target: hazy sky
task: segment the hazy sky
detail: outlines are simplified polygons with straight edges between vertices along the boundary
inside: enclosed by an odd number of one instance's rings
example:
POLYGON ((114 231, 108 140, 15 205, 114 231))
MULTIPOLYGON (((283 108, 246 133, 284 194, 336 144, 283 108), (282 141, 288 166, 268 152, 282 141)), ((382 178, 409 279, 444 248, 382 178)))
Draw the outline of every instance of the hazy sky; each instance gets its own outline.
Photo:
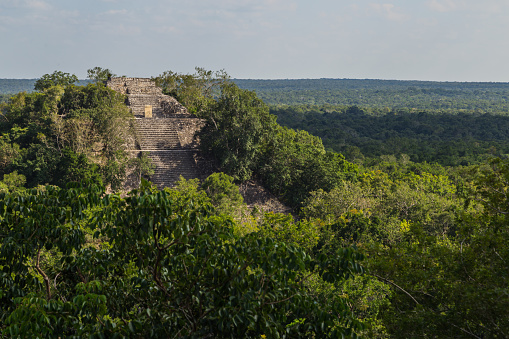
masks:
POLYGON ((284 78, 354 78, 459 81, 509 81, 509 0, 204 0, 0 0, 0 78, 36 78, 56 70, 73 73, 85 79, 87 69, 97 66, 110 69, 118 75, 146 77, 155 76, 167 70, 190 73, 198 66, 213 70, 225 69, 233 78, 279 79, 284 78))

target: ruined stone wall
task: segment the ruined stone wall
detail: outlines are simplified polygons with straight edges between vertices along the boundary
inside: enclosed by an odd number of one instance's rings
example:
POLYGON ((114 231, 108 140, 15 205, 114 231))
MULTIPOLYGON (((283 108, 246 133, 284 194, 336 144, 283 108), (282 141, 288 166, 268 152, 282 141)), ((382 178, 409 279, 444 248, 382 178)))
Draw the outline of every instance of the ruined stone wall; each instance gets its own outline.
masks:
POLYGON ((152 79, 148 78, 133 78, 121 77, 119 78, 111 78, 106 83, 107 87, 112 89, 127 96, 126 104, 130 107, 133 113, 137 117, 144 117, 145 113, 145 106, 152 106, 153 117, 158 118, 168 118, 174 116, 184 117, 191 116, 187 109, 174 98, 163 94, 161 88, 157 87, 152 79))
POLYGON ((174 119, 175 121, 174 123, 177 130, 178 138, 180 142, 181 147, 185 149, 198 149, 200 141, 196 134, 204 127, 205 123, 202 119, 189 119, 181 118, 179 119, 174 119))
POLYGON ((112 89, 123 94, 135 94, 158 95, 162 95, 162 89, 156 86, 154 81, 149 78, 135 78, 120 77, 116 78, 111 78, 106 82, 107 86, 112 89))

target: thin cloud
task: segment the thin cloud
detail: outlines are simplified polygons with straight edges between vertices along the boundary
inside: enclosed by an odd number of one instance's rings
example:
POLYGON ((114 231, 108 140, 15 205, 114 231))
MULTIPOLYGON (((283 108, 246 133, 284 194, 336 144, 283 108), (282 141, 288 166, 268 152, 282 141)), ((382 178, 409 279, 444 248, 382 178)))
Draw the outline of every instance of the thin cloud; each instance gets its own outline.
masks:
POLYGON ((385 4, 371 3, 370 8, 387 19, 391 21, 398 21, 398 22, 407 20, 409 18, 406 14, 402 13, 398 10, 394 4, 385 4))
POLYGON ((46 10, 52 8, 49 4, 44 1, 40 0, 0 0, 0 9, 7 9, 24 8, 34 10, 46 10))
POLYGON ((128 13, 127 9, 120 9, 118 10, 111 10, 98 14, 101 15, 106 15, 111 16, 124 15, 128 13))
POLYGON ((34 10, 47 10, 51 8, 51 6, 45 2, 40 0, 29 0, 25 2, 25 7, 34 10))
POLYGON ((157 27, 153 27, 152 30, 153 31, 160 34, 174 34, 181 31, 180 30, 180 29, 175 26, 155 26, 157 27))
POLYGON ((243 7, 262 8, 268 8, 274 10, 274 9, 279 10, 285 10, 289 8, 292 8, 296 6, 294 2, 287 0, 239 0, 224 0, 219 2, 222 5, 230 7, 239 5, 243 7))
MULTIPOLYGON (((213 3, 202 1, 199 7, 193 6, 185 2, 181 5, 168 6, 160 11, 156 17, 159 18, 162 11, 175 18, 172 22, 172 26, 185 25, 188 36, 192 36, 197 39, 202 39, 206 36, 216 35, 217 36, 233 38, 235 41, 244 38, 252 38, 269 34, 275 30, 280 29, 283 21, 282 15, 285 15, 284 19, 288 18, 288 14, 294 14, 297 8, 296 3, 292 0, 218 0, 213 3)), ((160 32, 169 34, 172 32, 164 29, 160 32)), ((157 19, 156 22, 159 22, 164 26, 168 25, 157 19)), ((155 8, 152 8, 150 13, 154 13, 155 8)))
POLYGON ((458 9, 458 4, 453 0, 432 0, 427 4, 430 9, 434 11, 441 12, 441 13, 454 11, 458 9))
POLYGON ((254 14, 272 12, 291 12, 297 10, 297 5, 294 1, 288 0, 220 0, 213 3, 213 6, 208 7, 211 9, 216 9, 220 11, 224 11, 247 14, 254 14))
POLYGON ((0 0, 0 9, 3 9, 16 8, 21 6, 21 1, 19 0, 0 0))
POLYGON ((121 36, 128 37, 140 35, 142 32, 142 28, 135 24, 125 24, 117 22, 110 22, 98 21, 90 24, 90 28, 97 33, 97 32, 101 32, 110 36, 121 36))
POLYGON ((283 11, 296 11, 298 6, 297 5, 294 1, 280 0, 265 0, 265 2, 268 6, 274 10, 283 11))
POLYGON ((506 17, 507 15, 507 11, 509 8, 509 3, 500 1, 500 2, 492 0, 494 1, 484 1, 474 2, 468 6, 468 9, 472 11, 481 12, 487 14, 493 15, 494 14, 498 14, 502 15, 506 17))

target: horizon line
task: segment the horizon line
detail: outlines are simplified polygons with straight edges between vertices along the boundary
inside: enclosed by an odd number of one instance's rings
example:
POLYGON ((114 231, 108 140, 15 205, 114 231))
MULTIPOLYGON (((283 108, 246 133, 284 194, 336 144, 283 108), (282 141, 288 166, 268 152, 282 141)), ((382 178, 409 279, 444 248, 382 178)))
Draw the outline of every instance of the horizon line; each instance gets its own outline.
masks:
MULTIPOLYGON (((360 81, 390 81, 413 82, 421 82, 444 83, 475 83, 498 84, 509 84, 509 81, 471 81, 449 80, 429 80, 407 79, 400 79, 390 78, 386 79, 380 78, 335 78, 331 77, 311 78, 233 78, 232 76, 231 80, 237 80, 260 81, 288 81, 311 80, 327 80, 360 81)), ((0 80, 37 80, 41 78, 0 78, 0 80)), ((93 81, 93 79, 78 79, 78 81, 93 81)), ((135 77, 129 76, 129 78, 148 78, 146 77, 135 77)), ((148 77, 149 80, 152 77, 148 77)))

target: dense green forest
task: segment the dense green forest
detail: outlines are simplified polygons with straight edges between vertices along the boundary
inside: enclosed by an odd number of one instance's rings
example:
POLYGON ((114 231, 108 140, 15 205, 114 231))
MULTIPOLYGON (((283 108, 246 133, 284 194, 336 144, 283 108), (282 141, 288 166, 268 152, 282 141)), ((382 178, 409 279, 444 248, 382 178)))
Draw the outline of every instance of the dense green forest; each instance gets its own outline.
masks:
POLYGON ((30 92, 34 90, 34 85, 37 79, 0 79, 0 94, 15 94, 21 92, 30 92))
MULTIPOLYGON (((34 91, 34 87, 38 79, 0 79, 0 103, 7 102, 10 97, 14 94, 22 92, 26 92, 30 93, 30 92, 34 91)), ((91 82, 88 78, 87 80, 77 80, 76 83, 78 85, 84 86, 91 82)))
MULTIPOLYGON (((128 113, 121 97, 96 81, 85 86, 75 86, 72 75, 57 73, 43 76, 34 93, 19 93, 2 105, 0 208, 0 337, 40 337, 313 338, 363 337, 370 338, 506 338, 509 334, 509 240, 508 215, 509 161, 503 157, 505 125, 501 115, 455 114, 443 115, 434 108, 422 113, 389 109, 349 107, 269 106, 252 91, 240 88, 223 72, 216 73, 199 68, 194 75, 167 71, 154 78, 158 85, 207 122, 200 135, 202 151, 213 160, 218 171, 203 181, 181 179, 173 189, 158 190, 144 179, 139 189, 123 193, 121 184, 129 165, 143 177, 150 173, 145 162, 126 163, 122 141, 129 137, 128 113), (246 180, 257 180, 294 210, 291 215, 267 212, 246 206, 237 185, 246 180), (461 141, 467 143, 478 142, 478 152, 454 153, 461 141), (436 148, 449 145, 442 160, 436 148), (304 131, 305 126, 327 141, 304 131)), ((97 81, 110 71, 97 68, 88 74, 97 81)))
MULTIPOLYGON (((400 81, 394 80, 346 79, 307 79, 285 80, 265 80, 233 79, 232 81, 241 88, 254 91, 268 105, 330 105, 355 106, 382 111, 390 109, 429 110, 448 112, 500 113, 509 111, 509 83, 463 82, 400 81)), ((0 79, 0 95, 13 94, 24 91, 31 92, 37 79, 0 79)), ((79 80, 78 85, 86 85, 89 80, 79 80)))
MULTIPOLYGON (((15 94, 21 92, 30 92, 34 91, 34 86, 38 79, 0 79, 0 94, 15 94)), ((82 85, 82 86, 86 85, 90 82, 89 78, 84 80, 79 80, 75 83, 78 85, 82 85)))
POLYGON ((413 162, 435 162, 448 166, 478 164, 495 155, 504 158, 509 154, 509 117, 504 114, 496 114, 438 113, 431 111, 410 112, 403 110, 390 111, 384 114, 376 114, 358 107, 284 106, 286 107, 271 107, 271 113, 276 115, 280 124, 291 128, 305 130, 312 134, 320 137, 327 148, 343 154, 349 161, 362 162, 385 155, 408 155, 413 162))
POLYGON ((417 81, 334 79, 265 80, 244 80, 236 79, 236 83, 239 87, 255 91, 264 102, 270 105, 332 105, 357 106, 379 110, 400 109, 434 110, 444 112, 469 112, 500 113, 509 111, 509 83, 441 82, 417 81))

